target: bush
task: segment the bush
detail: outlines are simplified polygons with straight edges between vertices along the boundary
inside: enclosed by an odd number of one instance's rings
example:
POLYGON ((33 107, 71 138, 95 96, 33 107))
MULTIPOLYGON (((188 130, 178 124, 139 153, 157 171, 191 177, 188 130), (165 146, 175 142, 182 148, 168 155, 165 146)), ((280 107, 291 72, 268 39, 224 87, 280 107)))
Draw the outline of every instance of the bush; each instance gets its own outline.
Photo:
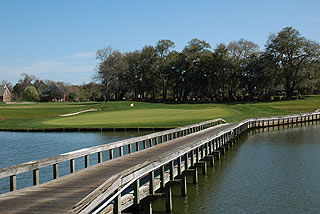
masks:
POLYGON ((282 99, 281 98, 280 96, 274 96, 273 99, 274 101, 278 101, 282 99))
POLYGON ((33 86, 28 86, 24 89, 23 93, 22 98, 23 96, 23 100, 28 101, 36 102, 40 101, 39 95, 35 87, 33 86))

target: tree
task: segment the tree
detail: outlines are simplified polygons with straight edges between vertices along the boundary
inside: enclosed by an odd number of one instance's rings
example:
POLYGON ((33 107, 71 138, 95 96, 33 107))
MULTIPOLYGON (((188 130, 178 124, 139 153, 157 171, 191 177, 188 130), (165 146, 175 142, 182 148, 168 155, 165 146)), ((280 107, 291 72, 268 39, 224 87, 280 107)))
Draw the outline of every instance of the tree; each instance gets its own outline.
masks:
POLYGON ((183 51, 185 58, 185 70, 184 77, 185 85, 185 98, 191 91, 194 98, 195 97, 199 97, 203 96, 203 91, 208 85, 208 81, 207 74, 209 67, 202 67, 205 63, 204 61, 209 59, 211 54, 210 48, 211 48, 210 44, 203 40, 200 40, 195 38, 188 42, 183 51))
POLYGON ((243 96, 246 91, 248 87, 246 83, 246 76, 248 76, 246 68, 250 61, 255 55, 259 55, 259 46, 253 42, 243 39, 238 40, 240 41, 233 41, 228 44, 228 52, 231 59, 230 69, 228 71, 230 72, 229 77, 229 85, 228 87, 229 99, 233 99, 234 95, 238 95, 237 91, 242 93, 243 96))
POLYGON ((38 94, 42 94, 43 91, 48 87, 43 80, 36 79, 33 84, 33 86, 37 89, 38 93, 38 94))
POLYGON ((227 91, 228 81, 230 77, 230 74, 229 69, 231 68, 230 63, 231 65, 231 59, 229 55, 228 49, 225 44, 221 43, 219 44, 218 44, 214 50, 214 60, 213 69, 216 75, 216 77, 215 82, 210 84, 216 84, 217 86, 217 96, 222 102, 225 98, 225 92, 227 91))
POLYGON ((82 88, 81 88, 79 92, 78 97, 80 102, 84 102, 88 101, 88 94, 86 90, 82 88))
POLYGON ((119 99, 123 98, 127 90, 127 86, 128 82, 126 80, 125 82, 127 67, 126 62, 124 59, 124 55, 118 51, 113 51, 108 48, 101 54, 99 50, 96 55, 105 61, 100 62, 98 67, 96 79, 100 81, 102 85, 106 95, 106 101, 112 98, 119 99), (101 55, 104 57, 99 56, 101 55))
POLYGON ((144 91, 146 92, 146 96, 144 97, 148 98, 148 94, 150 94, 153 100, 156 96, 156 92, 158 91, 159 73, 157 73, 156 68, 156 58, 157 56, 154 47, 150 46, 146 46, 141 50, 140 59, 140 67, 142 74, 142 80, 144 84, 144 91))
POLYGON ((69 101, 73 101, 72 102, 76 101, 77 95, 77 93, 75 92, 70 92, 68 96, 69 101))
POLYGON ((91 100, 94 101, 101 101, 102 99, 102 98, 101 94, 99 90, 95 91, 94 91, 91 96, 91 100))
POLYGON ((141 62, 140 64, 141 53, 138 51, 133 51, 135 52, 130 52, 126 53, 125 58, 127 66, 127 72, 128 90, 132 92, 133 92, 135 100, 143 94, 144 90, 144 84, 142 79, 141 62))
POLYGON ((302 82, 304 73, 309 71, 315 62, 319 59, 320 53, 320 48, 319 43, 309 40, 304 37, 302 37, 299 31, 291 27, 287 27, 282 29, 279 33, 270 35, 266 45, 266 54, 275 66, 277 74, 282 77, 288 99, 290 99, 293 95, 295 89, 296 89, 298 84, 302 82))
POLYGON ((27 101, 38 102, 40 100, 39 95, 35 87, 33 86, 28 86, 24 89, 23 96, 23 100, 27 101))
POLYGON ((174 48, 175 44, 170 40, 159 40, 156 45, 155 50, 158 56, 158 69, 160 77, 162 84, 162 92, 163 100, 166 101, 167 95, 167 90, 169 83, 170 69, 168 69, 168 65, 167 58, 170 53, 170 49, 174 48))

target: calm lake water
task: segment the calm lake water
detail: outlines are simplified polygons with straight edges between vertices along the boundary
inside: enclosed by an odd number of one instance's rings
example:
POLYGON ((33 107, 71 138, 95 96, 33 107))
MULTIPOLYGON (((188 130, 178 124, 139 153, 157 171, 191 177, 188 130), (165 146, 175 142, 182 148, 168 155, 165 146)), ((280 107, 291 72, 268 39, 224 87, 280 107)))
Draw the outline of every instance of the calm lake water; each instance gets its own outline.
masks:
MULTIPOLYGON (((145 135, 151 133, 151 131, 129 131, 125 132, 99 132, 51 133, 9 132, 0 132, 0 169, 29 161, 41 159, 54 156, 76 150, 85 148, 109 143, 137 136, 145 135)), ((17 185, 18 189, 33 185, 32 184, 32 172, 24 173, 17 176, 17 185)), ((40 182, 42 183, 51 179, 52 177, 52 167, 40 168, 40 182)), ((9 178, 0 179, 0 193, 9 191, 9 178)), ((64 162, 59 165, 59 175, 62 176, 69 173, 69 162, 64 162)), ((78 158, 76 161, 76 170, 84 168, 84 158, 78 158)), ((94 164, 97 163, 97 155, 92 155, 90 158, 90 164, 94 164)), ((105 151, 103 154, 103 160, 107 160, 108 156, 105 151)))
MULTIPOLYGON (((286 129, 265 131, 251 135, 245 137, 226 154, 220 161, 216 163, 214 168, 208 167, 208 175, 199 175, 199 185, 188 184, 188 197, 180 197, 180 185, 173 189, 173 213, 211 213, 273 213, 277 214, 282 213, 320 213, 320 123, 310 126, 286 129)), ((161 199, 154 203, 156 210, 161 211, 165 206, 165 202, 161 199)))

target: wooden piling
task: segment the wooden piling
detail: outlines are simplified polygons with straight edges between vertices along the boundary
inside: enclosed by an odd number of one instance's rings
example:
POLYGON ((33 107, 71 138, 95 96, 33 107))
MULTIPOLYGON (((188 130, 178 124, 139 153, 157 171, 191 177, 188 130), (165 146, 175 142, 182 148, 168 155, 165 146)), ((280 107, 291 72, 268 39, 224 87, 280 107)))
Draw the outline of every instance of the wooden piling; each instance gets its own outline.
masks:
POLYGON ((166 185, 165 191, 166 205, 166 213, 172 213, 172 190, 171 185, 166 185))
POLYGON ((182 196, 186 196, 187 194, 187 183, 186 174, 184 173, 182 173, 181 180, 181 194, 182 196))

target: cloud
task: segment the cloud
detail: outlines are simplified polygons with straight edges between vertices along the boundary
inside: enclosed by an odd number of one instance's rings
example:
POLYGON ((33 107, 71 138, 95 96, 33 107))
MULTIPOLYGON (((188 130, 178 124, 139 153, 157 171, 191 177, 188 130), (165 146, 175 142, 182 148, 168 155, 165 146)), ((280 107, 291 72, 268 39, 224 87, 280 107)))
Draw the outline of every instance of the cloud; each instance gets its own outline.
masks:
POLYGON ((96 66, 95 53, 91 52, 86 53, 79 53, 68 56, 54 58, 52 59, 47 59, 28 61, 24 61, 22 65, 21 62, 11 66, 0 66, 0 80, 6 80, 12 82, 14 85, 21 77, 21 73, 26 73, 37 77, 41 79, 50 79, 54 81, 59 81, 70 82, 76 84, 84 82, 88 82, 92 81, 92 77, 96 66))

